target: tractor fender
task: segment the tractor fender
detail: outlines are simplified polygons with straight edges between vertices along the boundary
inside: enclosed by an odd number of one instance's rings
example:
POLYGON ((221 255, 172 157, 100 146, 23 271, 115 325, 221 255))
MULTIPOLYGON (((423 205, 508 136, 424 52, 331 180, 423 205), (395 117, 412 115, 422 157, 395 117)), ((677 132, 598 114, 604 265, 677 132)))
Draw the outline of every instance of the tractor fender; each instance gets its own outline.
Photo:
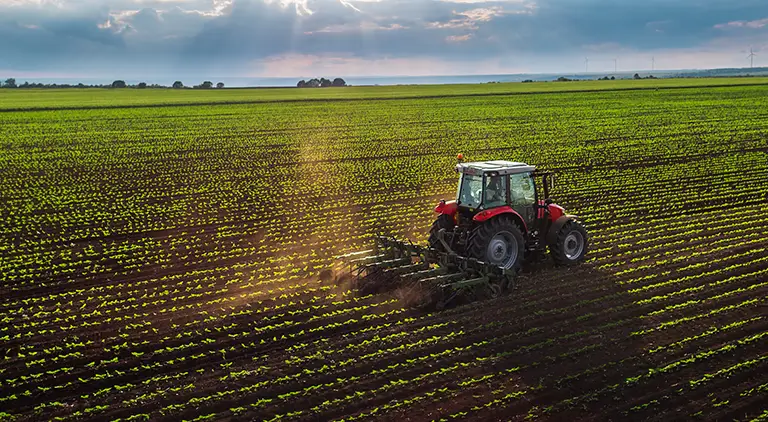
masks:
POLYGON ((434 211, 439 214, 445 214, 450 216, 454 216, 456 214, 458 207, 456 200, 449 201, 441 200, 439 204, 435 207, 434 211))
POLYGON ((554 222, 558 220, 561 217, 565 215, 565 211, 564 208, 556 204, 552 203, 547 205, 547 209, 549 212, 550 219, 554 222))
POLYGON ((553 244, 556 240, 559 232, 565 224, 574 219, 579 217, 575 215, 566 214, 561 216, 556 220, 551 225, 547 234, 547 244, 553 244))
POLYGON ((474 221, 481 223, 486 221, 492 218, 502 214, 511 216, 520 226, 523 232, 523 233, 527 233, 527 226, 524 220, 519 213, 509 206, 502 206, 482 211, 476 214, 473 218, 474 221))

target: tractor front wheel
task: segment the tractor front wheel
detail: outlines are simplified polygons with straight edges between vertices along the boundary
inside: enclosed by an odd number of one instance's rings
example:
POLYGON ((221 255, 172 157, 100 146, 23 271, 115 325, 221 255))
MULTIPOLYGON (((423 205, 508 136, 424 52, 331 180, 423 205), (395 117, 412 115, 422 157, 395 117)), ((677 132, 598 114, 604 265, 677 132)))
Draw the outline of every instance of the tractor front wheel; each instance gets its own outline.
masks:
POLYGON ((470 235, 468 241, 468 255, 474 258, 506 269, 520 270, 525 250, 525 241, 521 229, 512 219, 504 216, 498 216, 477 226, 470 235))
POLYGON ((550 245, 550 252, 556 264, 560 266, 571 266, 583 262, 588 249, 588 235, 583 223, 577 220, 570 220, 563 226, 557 234, 555 242, 550 245))
MULTIPOLYGON (((430 230, 430 234, 428 240, 429 246, 440 251, 447 252, 438 237, 438 233, 440 229, 445 229, 446 232, 451 232, 454 230, 455 224, 454 218, 452 216, 445 214, 440 214, 437 218, 433 223, 430 230)), ((446 238, 446 242, 448 241, 446 238)))

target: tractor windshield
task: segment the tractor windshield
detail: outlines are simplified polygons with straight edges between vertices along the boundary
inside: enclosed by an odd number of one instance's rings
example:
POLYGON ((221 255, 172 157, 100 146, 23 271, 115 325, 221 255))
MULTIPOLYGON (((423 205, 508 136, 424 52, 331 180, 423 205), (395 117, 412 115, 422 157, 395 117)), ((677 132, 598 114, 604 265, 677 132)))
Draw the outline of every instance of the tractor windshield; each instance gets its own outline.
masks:
POLYGON ((482 196, 482 176, 478 175, 474 175, 462 174, 458 198, 458 204, 469 207, 478 207, 480 204, 482 196))

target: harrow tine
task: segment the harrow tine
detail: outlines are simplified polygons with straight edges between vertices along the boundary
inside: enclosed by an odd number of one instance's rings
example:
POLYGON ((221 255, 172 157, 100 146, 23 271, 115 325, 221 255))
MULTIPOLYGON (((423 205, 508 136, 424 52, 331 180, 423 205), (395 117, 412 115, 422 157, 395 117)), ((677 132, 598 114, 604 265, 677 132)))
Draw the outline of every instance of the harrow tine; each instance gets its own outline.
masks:
POLYGON ((386 269, 383 271, 389 272, 393 274, 398 275, 402 277, 406 277, 410 275, 414 270, 419 271, 420 269, 424 269, 427 265, 426 263, 420 263, 419 263, 386 269))
POLYGON ((391 260, 376 262, 377 263, 366 264, 366 267, 371 268, 376 267, 382 269, 392 268, 395 267, 399 267, 402 265, 406 265, 411 263, 410 258, 399 258, 391 260))
POLYGON ((374 255, 361 258, 353 259, 355 260, 350 260, 349 263, 355 265, 364 265, 370 262, 367 261, 378 261, 387 257, 387 255, 385 254, 380 254, 378 255, 374 255))
POLYGON ((463 273, 453 273, 455 274, 440 275, 420 280, 423 283, 434 283, 438 285, 442 285, 444 283, 449 283, 455 281, 460 281, 467 276, 463 273))
POLYGON ((427 279, 434 276, 441 275, 445 274, 447 270, 443 267, 439 267, 441 268, 427 269, 408 274, 402 274, 401 277, 406 278, 413 279, 411 280, 417 281, 423 279, 427 279))
POLYGON ((462 293, 461 289, 457 290, 453 290, 450 295, 446 298, 446 297, 441 298, 435 305, 437 311, 443 310, 446 306, 452 302, 462 293))
POLYGON ((442 309, 453 302, 460 296, 497 297, 502 291, 513 287, 517 274, 511 270, 506 270, 473 258, 461 256, 451 251, 447 252, 439 250, 428 245, 415 244, 412 239, 399 240, 392 234, 377 233, 373 238, 373 247, 367 250, 345 254, 340 257, 352 267, 355 274, 358 292, 364 295, 396 289, 396 295, 407 304, 415 303, 417 308, 434 307, 442 309))
POLYGON ((372 253, 375 251, 372 249, 368 249, 366 250, 352 252, 342 255, 334 256, 334 260, 346 260, 350 258, 358 257, 359 256, 364 256, 372 253))

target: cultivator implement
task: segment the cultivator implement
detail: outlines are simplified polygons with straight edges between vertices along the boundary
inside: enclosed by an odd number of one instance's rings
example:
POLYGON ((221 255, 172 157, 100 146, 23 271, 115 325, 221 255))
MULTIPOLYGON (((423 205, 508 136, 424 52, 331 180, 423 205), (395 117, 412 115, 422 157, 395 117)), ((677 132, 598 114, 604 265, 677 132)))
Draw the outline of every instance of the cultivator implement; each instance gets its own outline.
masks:
POLYGON ((363 295, 392 291, 409 306, 441 310, 459 298, 472 300, 496 297, 512 286, 516 277, 515 270, 505 269, 474 259, 401 240, 388 236, 375 236, 373 248, 368 250, 350 253, 336 258, 345 263, 359 293, 363 295))

